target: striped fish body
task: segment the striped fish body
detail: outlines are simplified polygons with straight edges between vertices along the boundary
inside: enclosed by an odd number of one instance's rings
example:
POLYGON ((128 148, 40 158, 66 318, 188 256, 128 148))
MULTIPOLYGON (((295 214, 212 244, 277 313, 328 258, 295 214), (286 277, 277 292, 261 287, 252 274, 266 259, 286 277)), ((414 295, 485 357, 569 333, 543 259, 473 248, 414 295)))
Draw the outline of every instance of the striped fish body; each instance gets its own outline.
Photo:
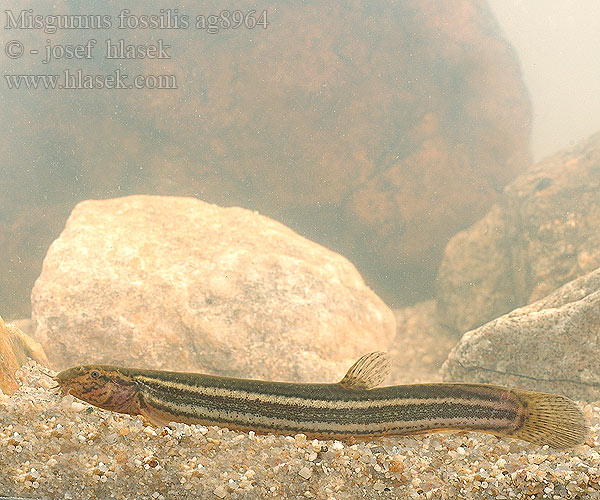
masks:
POLYGON ((146 410, 141 413, 157 423, 167 423, 175 414, 179 421, 209 425, 219 425, 238 430, 250 430, 290 434, 303 433, 310 437, 328 438, 367 437, 396 434, 407 434, 447 428, 481 430, 492 428, 511 432, 524 418, 524 410, 520 401, 509 393, 490 386, 459 384, 434 384, 393 386, 374 389, 346 388, 339 384, 303 384, 270 382, 199 375, 191 378, 172 372, 158 378, 151 372, 142 372, 135 375, 146 410))
POLYGON ((358 360, 339 383, 331 384, 312 384, 273 382, 177 372, 125 368, 106 365, 90 365, 75 367, 60 373, 56 377, 62 390, 99 407, 118 412, 143 415, 157 425, 164 425, 171 421, 221 426, 243 431, 253 430, 262 433, 292 434, 303 433, 310 437, 326 439, 370 438, 385 435, 400 435, 439 430, 471 430, 518 438, 559 448, 570 447, 582 442, 587 433, 587 425, 581 412, 573 402, 563 396, 526 391, 484 384, 450 384, 446 383, 403 385, 375 388, 387 374, 390 360, 382 353, 371 353, 358 360))

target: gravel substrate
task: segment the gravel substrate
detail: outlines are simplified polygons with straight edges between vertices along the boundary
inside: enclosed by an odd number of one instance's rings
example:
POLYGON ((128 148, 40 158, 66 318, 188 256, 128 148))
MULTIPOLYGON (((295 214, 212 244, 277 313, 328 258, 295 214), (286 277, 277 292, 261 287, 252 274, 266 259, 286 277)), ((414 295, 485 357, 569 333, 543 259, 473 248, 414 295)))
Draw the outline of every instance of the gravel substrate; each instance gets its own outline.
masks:
POLYGON ((474 433, 440 433, 410 437, 384 438, 367 442, 350 443, 310 440, 303 435, 291 437, 261 436, 222 429, 171 423, 166 429, 148 426, 139 418, 99 410, 70 397, 60 397, 49 388, 54 384, 32 363, 19 372, 22 388, 10 397, 0 396, 0 495, 47 499, 254 499, 258 498, 321 499, 397 498, 422 499, 595 499, 600 498, 600 455, 596 449, 599 443, 600 403, 581 405, 592 424, 592 433, 585 444, 569 452, 559 452, 518 441, 474 433))

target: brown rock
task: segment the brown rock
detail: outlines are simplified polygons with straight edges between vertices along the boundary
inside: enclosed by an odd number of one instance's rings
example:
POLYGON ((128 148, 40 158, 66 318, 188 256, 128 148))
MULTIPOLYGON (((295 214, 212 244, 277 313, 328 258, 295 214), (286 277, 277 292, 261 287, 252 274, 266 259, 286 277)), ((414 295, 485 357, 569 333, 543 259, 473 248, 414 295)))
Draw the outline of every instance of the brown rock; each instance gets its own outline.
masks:
POLYGON ((47 366, 48 361, 42 347, 36 342, 18 329, 17 327, 10 323, 6 324, 0 316, 0 391, 9 394, 17 390, 18 384, 15 375, 16 370, 28 360, 32 359, 47 366))
MULTIPOLYGON (((13 134, 0 134, 0 150, 9 178, 0 181, 0 215, 4 196, 15 214, 91 198, 105 198, 140 193, 192 196, 224 206, 243 206, 279 220, 305 236, 349 257, 372 285, 397 305, 433 296, 433 282, 446 243, 452 235, 484 216, 504 186, 529 164, 530 106, 515 54, 504 38, 486 2, 475 0, 393 2, 364 0, 358 2, 320 1, 283 3, 268 9, 269 28, 223 30, 216 36, 194 28, 166 30, 161 36, 171 47, 172 60, 128 60, 123 69, 129 76, 175 74, 178 89, 103 93, 64 90, 65 99, 49 100, 41 94, 23 100, 17 92, 3 96, 13 134), (61 118, 40 123, 37 110, 43 105, 46 115, 61 118), (25 141, 12 141, 14 136, 29 138, 25 141)), ((44 228, 32 228, 13 251, 36 270, 14 286, 20 302, 14 316, 27 314, 29 292, 47 246, 44 228)), ((78 30, 58 30, 52 44, 83 43, 88 35, 78 30)), ((35 73, 39 68, 23 59, 6 62, 9 73, 35 73)), ((106 74, 106 61, 100 56, 86 62, 86 74, 106 74)), ((26 46, 44 45, 47 35, 30 29, 22 40, 26 46)), ((135 30, 136 43, 156 42, 155 30, 135 30)), ((132 14, 152 14, 143 1, 128 2, 132 14)), ((222 2, 210 0, 202 3, 203 14, 222 11, 222 2)), ((115 17, 122 8, 122 1, 109 0, 104 5, 115 17)), ((132 30, 103 30, 104 37, 117 40, 132 30)), ((55 13, 68 15, 70 2, 61 2, 55 13)), ((243 1, 239 8, 256 8, 252 2, 243 1)), ((198 14, 191 8, 178 10, 191 16, 198 14)))
POLYGON ((468 229, 456 235, 449 243, 438 275, 437 296, 440 321, 458 333, 471 329, 513 309, 541 298, 562 285, 600 266, 600 133, 575 147, 555 155, 541 162, 507 186, 501 199, 484 218, 468 229))
POLYGON ((576 399, 599 400, 600 394, 600 268, 563 286, 547 297, 492 321, 475 330, 466 333, 450 354, 442 370, 445 381, 480 382, 519 387, 532 390, 561 393, 576 399))
POLYGON ((25 319, 12 320, 11 323, 28 336, 32 337, 35 333, 35 329, 34 329, 32 320, 29 318, 23 318, 25 319))
POLYGON ((397 331, 396 337, 389 350, 392 361, 391 384, 423 383, 441 381, 440 369, 449 353, 456 343, 455 335, 437 323, 435 302, 431 300, 408 307, 400 309, 394 311, 396 317, 397 331))
POLYGON ((96 362, 175 370, 202 371, 236 376, 299 380, 331 380, 342 376, 346 368, 364 352, 386 348, 395 333, 394 315, 366 285, 352 264, 341 256, 303 238, 278 222, 241 208, 222 208, 189 198, 135 196, 111 200, 82 202, 76 206, 60 238, 51 245, 32 295, 33 315, 37 338, 44 345, 54 367, 96 362))

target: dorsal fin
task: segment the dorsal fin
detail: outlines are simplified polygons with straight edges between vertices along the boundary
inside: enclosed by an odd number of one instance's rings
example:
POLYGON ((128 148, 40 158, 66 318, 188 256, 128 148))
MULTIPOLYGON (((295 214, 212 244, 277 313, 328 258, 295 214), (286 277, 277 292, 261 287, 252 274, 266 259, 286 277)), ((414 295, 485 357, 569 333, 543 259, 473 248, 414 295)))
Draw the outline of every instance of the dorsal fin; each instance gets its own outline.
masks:
POLYGON ((381 384, 390 372, 390 356, 385 352, 372 352, 362 356, 352 365, 344 377, 337 383, 347 389, 371 389, 381 384))

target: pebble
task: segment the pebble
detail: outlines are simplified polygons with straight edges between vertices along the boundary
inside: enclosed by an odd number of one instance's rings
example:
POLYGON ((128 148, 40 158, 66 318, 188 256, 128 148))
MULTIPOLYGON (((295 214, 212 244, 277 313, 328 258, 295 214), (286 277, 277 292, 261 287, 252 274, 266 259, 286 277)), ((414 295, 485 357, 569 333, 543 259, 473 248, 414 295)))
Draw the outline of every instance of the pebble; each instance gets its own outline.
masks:
POLYGON ((80 412, 84 410, 89 407, 89 405, 82 403, 78 401, 73 401, 71 404, 71 410, 74 412, 80 412))
POLYGON ((223 498, 227 495, 227 493, 226 489, 222 486, 217 486, 219 487, 215 488, 213 492, 215 496, 222 499, 223 498))
POLYGON ((359 497, 369 499, 518 499, 522 498, 591 500, 600 498, 600 455, 594 444, 600 442, 600 403, 580 404, 591 423, 591 434, 585 444, 567 452, 561 452, 515 440, 501 439, 478 433, 445 433, 376 439, 354 443, 308 439, 302 433, 291 437, 241 433, 215 427, 173 424, 164 429, 148 426, 141 418, 103 411, 78 402, 71 397, 60 397, 51 390, 35 364, 31 363, 21 370, 22 385, 16 393, 0 400, 0 494, 11 497, 66 499, 121 498, 125 500, 144 498, 156 500, 210 498, 238 500, 269 498, 306 498, 347 500, 359 497))
POLYGON ((311 478, 312 474, 312 469, 308 467, 304 467, 300 469, 298 473, 302 478, 307 480, 311 478))

